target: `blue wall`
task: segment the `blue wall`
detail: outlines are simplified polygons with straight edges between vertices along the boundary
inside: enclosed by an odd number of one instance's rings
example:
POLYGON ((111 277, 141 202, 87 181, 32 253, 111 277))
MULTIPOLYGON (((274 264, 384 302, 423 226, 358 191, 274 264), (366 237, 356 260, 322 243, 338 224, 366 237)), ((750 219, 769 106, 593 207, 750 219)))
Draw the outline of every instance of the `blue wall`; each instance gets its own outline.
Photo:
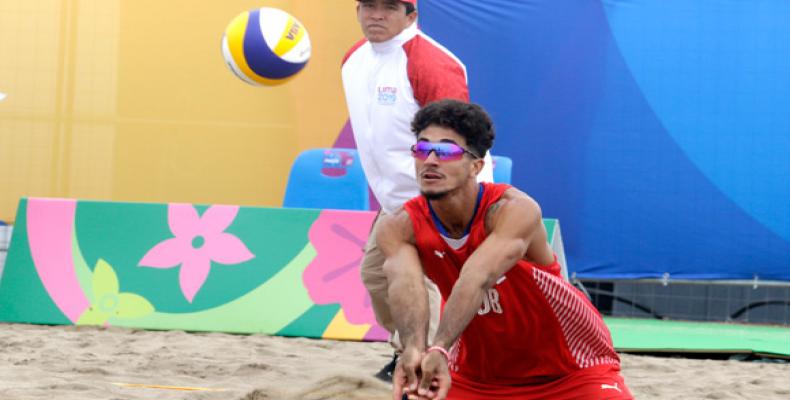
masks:
POLYGON ((561 219, 570 271, 581 277, 659 277, 668 272, 671 278, 704 279, 790 279, 790 22, 790 1, 661 0, 627 1, 537 0, 421 0, 420 22, 423 29, 458 55, 468 67, 472 100, 485 106, 493 116, 499 133, 493 152, 513 158, 513 183, 538 199, 545 215, 561 219))

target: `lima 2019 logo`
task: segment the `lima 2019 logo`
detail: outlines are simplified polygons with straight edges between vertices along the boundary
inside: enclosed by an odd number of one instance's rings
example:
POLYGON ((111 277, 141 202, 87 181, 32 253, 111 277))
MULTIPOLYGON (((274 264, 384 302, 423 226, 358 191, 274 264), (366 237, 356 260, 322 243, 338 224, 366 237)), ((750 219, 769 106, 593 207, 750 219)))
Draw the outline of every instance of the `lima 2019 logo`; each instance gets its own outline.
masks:
POLYGON ((377 89, 378 103, 381 105, 394 105, 397 99, 397 88, 390 86, 379 86, 377 89))

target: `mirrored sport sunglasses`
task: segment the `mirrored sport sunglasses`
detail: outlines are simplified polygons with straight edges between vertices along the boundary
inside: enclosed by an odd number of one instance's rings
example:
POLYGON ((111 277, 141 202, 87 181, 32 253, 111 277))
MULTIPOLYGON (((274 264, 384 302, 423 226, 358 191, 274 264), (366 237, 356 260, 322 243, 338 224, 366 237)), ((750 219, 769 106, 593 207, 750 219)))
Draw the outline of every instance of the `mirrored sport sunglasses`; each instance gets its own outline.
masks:
POLYGON ((425 160, 429 157, 431 152, 434 152, 439 160, 444 161, 453 161, 460 160, 466 152, 475 159, 480 158, 470 151, 454 143, 447 142, 433 143, 425 141, 419 141, 411 147, 412 156, 421 160, 425 160))

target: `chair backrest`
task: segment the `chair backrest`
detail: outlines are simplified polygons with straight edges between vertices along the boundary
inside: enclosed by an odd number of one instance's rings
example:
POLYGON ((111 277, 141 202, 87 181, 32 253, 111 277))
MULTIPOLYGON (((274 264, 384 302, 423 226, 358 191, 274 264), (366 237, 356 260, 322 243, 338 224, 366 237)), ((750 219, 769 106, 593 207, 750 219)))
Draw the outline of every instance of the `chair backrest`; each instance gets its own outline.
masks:
POLYGON ((503 156, 492 156, 493 164, 493 177, 495 183, 504 183, 511 184, 512 161, 509 157, 503 156))
POLYGON ((299 155, 294 162, 291 169, 284 198, 283 207, 290 208, 306 208, 364 210, 369 210, 369 195, 367 182, 357 154, 356 149, 333 148, 308 149, 299 155))

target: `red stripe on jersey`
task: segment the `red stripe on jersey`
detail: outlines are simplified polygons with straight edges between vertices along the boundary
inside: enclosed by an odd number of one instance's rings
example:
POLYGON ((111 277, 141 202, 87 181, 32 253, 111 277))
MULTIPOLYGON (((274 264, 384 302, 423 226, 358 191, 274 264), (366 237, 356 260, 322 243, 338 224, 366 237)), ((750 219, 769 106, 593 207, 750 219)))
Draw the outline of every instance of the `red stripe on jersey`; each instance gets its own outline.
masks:
POLYGON ((533 274, 536 282, 552 309, 560 326, 568 348, 580 368, 585 368, 605 364, 619 365, 619 359, 610 340, 610 334, 602 319, 589 301, 560 277, 555 276, 535 268, 533 274))
POLYGON ((403 48, 407 56, 407 74, 413 90, 414 97, 421 107, 433 101, 449 98, 469 102, 468 88, 466 84, 467 79, 464 65, 448 51, 440 45, 419 32, 415 37, 405 43, 403 48))

